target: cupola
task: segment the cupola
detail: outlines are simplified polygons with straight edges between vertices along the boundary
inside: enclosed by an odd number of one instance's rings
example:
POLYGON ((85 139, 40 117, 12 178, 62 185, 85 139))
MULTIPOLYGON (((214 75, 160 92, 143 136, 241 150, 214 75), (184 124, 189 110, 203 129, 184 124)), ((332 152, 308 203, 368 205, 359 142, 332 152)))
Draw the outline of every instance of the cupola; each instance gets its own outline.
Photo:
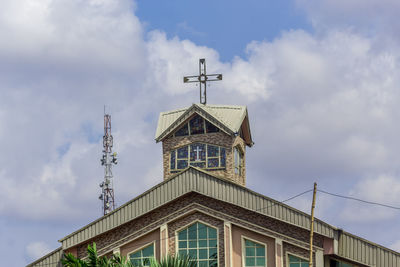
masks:
POLYGON ((252 140, 251 135, 248 114, 246 106, 210 105, 198 104, 194 104, 187 108, 164 112, 160 113, 156 134, 155 138, 156 142, 162 142, 163 152, 163 164, 164 180, 165 180, 190 167, 198 168, 227 180, 234 182, 243 186, 246 184, 246 163, 245 165, 246 146, 250 147, 254 144, 252 140))

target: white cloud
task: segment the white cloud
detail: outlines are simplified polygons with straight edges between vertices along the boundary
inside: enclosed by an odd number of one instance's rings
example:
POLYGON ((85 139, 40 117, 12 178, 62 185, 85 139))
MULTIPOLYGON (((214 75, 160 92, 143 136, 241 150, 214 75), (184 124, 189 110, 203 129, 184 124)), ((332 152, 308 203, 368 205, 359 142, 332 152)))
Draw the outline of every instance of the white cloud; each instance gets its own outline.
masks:
MULTIPOLYGON (((398 197, 400 193, 400 179, 391 175, 384 174, 377 177, 363 179, 355 185, 354 189, 349 192, 349 195, 359 199, 394 206, 400 207, 400 201, 398 197)), ((369 223, 375 221, 381 221, 393 219, 398 215, 397 211, 389 208, 363 203, 356 203, 353 201, 348 201, 346 206, 345 206, 341 215, 344 221, 350 221, 360 223, 369 223)))
POLYGON ((51 251, 51 250, 47 244, 41 241, 35 241, 37 242, 32 242, 27 245, 26 250, 27 255, 31 258, 29 259, 33 259, 35 260, 45 255, 51 251))

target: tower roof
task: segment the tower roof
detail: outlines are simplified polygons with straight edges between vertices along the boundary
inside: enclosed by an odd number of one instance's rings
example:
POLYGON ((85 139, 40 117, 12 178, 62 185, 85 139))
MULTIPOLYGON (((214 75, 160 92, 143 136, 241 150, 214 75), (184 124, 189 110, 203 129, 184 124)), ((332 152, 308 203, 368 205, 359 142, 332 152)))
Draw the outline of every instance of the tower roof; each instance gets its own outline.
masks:
POLYGON ((161 141, 170 134, 184 122, 188 119, 195 113, 201 116, 205 119, 214 124, 227 134, 232 135, 238 135, 242 127, 243 134, 243 138, 248 146, 252 146, 253 144, 248 117, 247 108, 246 106, 216 105, 211 105, 193 104, 189 107, 160 113, 155 139, 157 142, 161 141))

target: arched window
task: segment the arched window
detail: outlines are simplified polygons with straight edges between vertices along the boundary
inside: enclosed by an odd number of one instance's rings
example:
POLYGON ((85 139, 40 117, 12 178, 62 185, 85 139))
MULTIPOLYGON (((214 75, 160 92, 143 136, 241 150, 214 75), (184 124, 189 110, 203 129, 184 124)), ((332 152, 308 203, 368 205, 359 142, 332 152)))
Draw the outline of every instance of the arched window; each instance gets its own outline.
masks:
POLYGON ((240 149, 241 148, 235 147, 234 150, 234 160, 235 174, 242 175, 243 171, 243 154, 240 149))
POLYGON ((226 167, 226 149, 222 147, 207 144, 199 143, 194 143, 171 151, 170 156, 170 167, 171 171, 177 171, 182 170, 190 166, 188 165, 211 170, 216 169, 222 169, 226 167))
POLYGON ((263 244, 246 239, 243 239, 244 262, 244 266, 247 267, 251 267, 255 266, 260 267, 265 267, 266 265, 266 246, 263 244))
POLYGON ((151 244, 146 246, 128 255, 130 260, 134 266, 150 266, 150 259, 153 258, 155 253, 154 252, 155 246, 154 248, 154 243, 151 244))
POLYGON ((181 255, 189 255, 193 260, 197 262, 197 267, 218 267, 218 245, 217 230, 204 224, 198 222, 184 229, 179 231, 177 235, 178 239, 178 253, 181 255))

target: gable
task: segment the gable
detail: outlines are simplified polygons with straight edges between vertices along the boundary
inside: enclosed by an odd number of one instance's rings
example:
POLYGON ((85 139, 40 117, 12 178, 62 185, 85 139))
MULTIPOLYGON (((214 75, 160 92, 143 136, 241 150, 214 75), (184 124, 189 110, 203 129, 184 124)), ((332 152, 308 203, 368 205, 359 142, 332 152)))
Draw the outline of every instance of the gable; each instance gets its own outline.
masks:
MULTIPOLYGON (((88 225, 69 235, 61 239, 63 250, 88 240, 100 234, 104 233, 147 213, 189 192, 195 192, 257 212, 297 226, 304 229, 309 229, 310 223, 310 217, 309 215, 284 204, 254 192, 246 188, 233 183, 213 176, 208 173, 193 167, 189 167, 188 169, 165 181, 156 186, 105 216, 102 217, 88 225), (264 209, 259 209, 263 207, 269 207, 264 209)), ((315 232, 328 237, 333 238, 335 228, 317 219, 315 221, 315 232)))
POLYGON ((183 123, 191 118, 195 113, 222 131, 232 136, 238 135, 242 132, 247 145, 251 146, 253 143, 251 137, 250 129, 248 121, 247 108, 244 106, 234 106, 212 105, 203 105, 193 104, 191 107, 168 112, 164 112, 160 113, 156 134, 155 138, 157 142, 161 141, 182 126, 183 123))

